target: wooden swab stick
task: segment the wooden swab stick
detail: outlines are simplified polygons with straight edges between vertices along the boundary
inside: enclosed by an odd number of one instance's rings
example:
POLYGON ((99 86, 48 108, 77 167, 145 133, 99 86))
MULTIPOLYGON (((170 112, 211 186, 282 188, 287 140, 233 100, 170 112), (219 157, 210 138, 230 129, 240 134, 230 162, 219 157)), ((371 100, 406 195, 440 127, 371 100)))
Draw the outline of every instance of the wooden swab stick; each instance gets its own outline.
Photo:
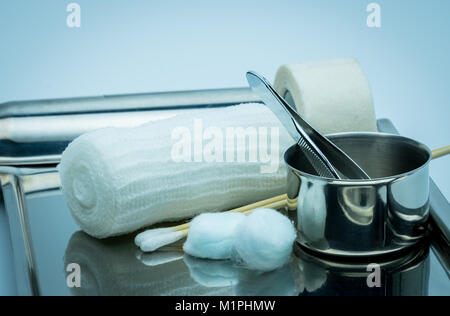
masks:
POLYGON ((432 153, 432 159, 436 159, 444 156, 450 154, 450 145, 448 146, 447 146, 433 150, 432 153))
MULTIPOLYGON (((143 252, 150 252, 158 249, 164 246, 175 242, 186 237, 188 234, 190 223, 186 223, 181 225, 171 227, 150 229, 136 236, 135 243, 143 252)), ((239 212, 247 214, 258 208, 268 208, 279 209, 287 206, 287 195, 283 194, 275 197, 254 203, 241 207, 227 211, 228 212, 239 212)))
MULTIPOLYGON (((249 209, 247 209, 248 206, 243 207, 241 208, 228 211, 226 212, 239 212, 243 213, 247 215, 254 211, 255 209, 260 208, 264 208, 279 209, 287 206, 287 199, 286 199, 274 202, 264 205, 256 207, 249 209)), ((189 229, 190 223, 185 224, 173 227, 174 231, 184 232, 183 233, 182 238, 187 237, 189 229), (182 226, 187 228, 182 229, 178 228, 182 226)))
MULTIPOLYGON (((287 194, 283 194, 278 196, 264 200, 244 206, 227 211, 225 212, 239 212, 244 213, 253 210, 257 208, 272 208, 276 209, 281 208, 285 206, 287 199, 287 194)), ((179 231, 184 230, 189 228, 190 224, 191 223, 187 223, 172 227, 173 231, 179 231)))

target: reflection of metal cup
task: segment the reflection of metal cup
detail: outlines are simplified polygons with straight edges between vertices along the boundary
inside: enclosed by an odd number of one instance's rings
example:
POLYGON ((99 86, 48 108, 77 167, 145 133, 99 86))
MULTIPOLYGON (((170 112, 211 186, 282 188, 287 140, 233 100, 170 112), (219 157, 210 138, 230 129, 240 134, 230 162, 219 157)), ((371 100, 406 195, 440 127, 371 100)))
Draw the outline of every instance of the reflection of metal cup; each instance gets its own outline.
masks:
POLYGON ((299 278, 302 282, 300 295, 305 296, 337 295, 342 296, 348 295, 353 296, 424 296, 428 295, 430 267, 429 246, 425 243, 411 249, 399 257, 377 257, 376 264, 380 269, 380 285, 369 287, 368 280, 373 272, 369 266, 372 262, 342 261, 335 257, 322 258, 314 256, 297 246, 293 249, 298 260, 300 274, 299 278))
POLYGON ((407 138, 395 135, 374 133, 344 133, 328 136, 332 141, 356 161, 370 176, 372 180, 344 180, 328 179, 316 176, 314 170, 298 145, 291 146, 285 154, 285 160, 288 166, 288 205, 294 212, 290 212, 299 233, 298 242, 308 248, 322 253, 345 256, 360 256, 390 253, 415 244, 426 232, 425 226, 429 213, 429 183, 428 164, 431 159, 431 152, 426 146, 407 138))

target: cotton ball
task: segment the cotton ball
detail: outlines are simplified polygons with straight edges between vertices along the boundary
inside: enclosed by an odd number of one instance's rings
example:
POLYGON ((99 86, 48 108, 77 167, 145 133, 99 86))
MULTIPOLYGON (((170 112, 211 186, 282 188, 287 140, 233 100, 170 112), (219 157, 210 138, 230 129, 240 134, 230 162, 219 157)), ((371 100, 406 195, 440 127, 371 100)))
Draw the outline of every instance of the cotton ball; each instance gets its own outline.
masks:
POLYGON ((191 223, 187 239, 182 249, 188 254, 196 257, 212 259, 227 259, 231 258, 233 246, 233 233, 237 225, 247 217, 241 213, 204 213, 194 218, 191 223))
POLYGON ((254 211, 243 220, 236 228, 234 235, 234 259, 240 262, 250 269, 265 271, 269 271, 274 270, 284 265, 290 257, 293 244, 296 238, 296 232, 294 226, 287 217, 272 209, 265 209, 261 208, 254 211))

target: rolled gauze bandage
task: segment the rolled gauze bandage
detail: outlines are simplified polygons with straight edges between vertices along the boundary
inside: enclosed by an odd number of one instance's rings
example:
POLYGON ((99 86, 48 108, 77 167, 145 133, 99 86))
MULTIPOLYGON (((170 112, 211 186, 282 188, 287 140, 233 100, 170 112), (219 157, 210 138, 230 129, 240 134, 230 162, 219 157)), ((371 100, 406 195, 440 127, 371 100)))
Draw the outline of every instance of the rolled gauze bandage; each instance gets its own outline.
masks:
POLYGON ((274 89, 289 102, 293 102, 301 115, 314 127, 323 134, 328 134, 342 132, 367 131, 377 131, 373 101, 368 81, 358 62, 351 57, 331 60, 285 65, 279 68, 274 81, 274 89))
POLYGON ((180 115, 163 121, 151 122, 139 127, 127 129, 107 128, 84 134, 73 141, 64 152, 59 167, 63 192, 73 218, 83 230, 94 237, 101 238, 128 233, 159 222, 189 218, 201 213, 226 210, 285 193, 286 181, 286 170, 282 154, 294 141, 268 108, 261 104, 245 104, 231 107, 200 110, 180 115))

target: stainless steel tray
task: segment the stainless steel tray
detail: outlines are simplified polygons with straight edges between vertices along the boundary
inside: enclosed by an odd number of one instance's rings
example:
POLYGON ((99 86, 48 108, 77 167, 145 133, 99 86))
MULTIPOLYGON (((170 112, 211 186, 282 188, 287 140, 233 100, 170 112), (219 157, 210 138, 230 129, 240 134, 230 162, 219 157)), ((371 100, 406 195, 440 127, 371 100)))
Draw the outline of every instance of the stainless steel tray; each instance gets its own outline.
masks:
MULTIPOLYGON (((132 235, 104 240, 96 240, 79 231, 70 214, 59 188, 59 176, 54 165, 28 166, 0 166, 0 177, 3 200, 1 204, 7 211, 13 248, 17 286, 19 295, 245 295, 450 295, 448 229, 450 205, 431 180, 431 204, 433 219, 430 224, 430 238, 414 248, 395 256, 371 258, 367 261, 354 262, 350 261, 341 262, 334 259, 317 257, 297 247, 288 265, 281 269, 270 273, 260 274, 237 267, 226 261, 214 261, 198 259, 183 254, 178 247, 170 247, 151 254, 141 254, 134 245, 132 235), (382 278, 381 287, 371 288, 367 286, 367 263, 377 263, 381 265, 382 278), (71 263, 79 264, 81 269, 81 288, 68 288, 66 266, 71 263)), ((379 120, 379 130, 389 132, 396 132, 389 120, 379 120)), ((55 160, 61 154, 55 149, 55 160)))
POLYGON ((188 109, 191 110, 225 106, 243 103, 261 102, 253 93, 250 88, 219 89, 186 91, 103 96, 26 101, 17 101, 0 104, 0 165, 20 166, 41 164, 54 164, 58 162, 62 151, 70 141, 84 132, 105 127, 132 127, 151 121, 169 117, 188 109))

